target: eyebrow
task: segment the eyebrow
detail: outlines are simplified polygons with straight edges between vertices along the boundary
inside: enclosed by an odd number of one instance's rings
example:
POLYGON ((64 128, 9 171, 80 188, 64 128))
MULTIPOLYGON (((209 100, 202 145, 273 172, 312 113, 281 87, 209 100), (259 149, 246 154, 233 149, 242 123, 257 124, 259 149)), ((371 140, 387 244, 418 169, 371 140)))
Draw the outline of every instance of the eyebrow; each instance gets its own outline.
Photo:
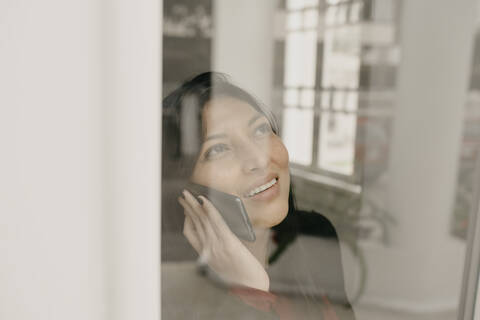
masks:
MULTIPOLYGON (((204 142, 209 140, 216 139, 225 138, 228 136, 225 134, 213 134, 215 135, 211 135, 205 138, 204 142)), ((250 126, 256 122, 259 119, 265 116, 259 113, 250 119, 248 123, 248 126, 250 126)))
POLYGON ((248 123, 248 126, 250 126, 254 123, 260 118, 264 117, 264 115, 259 113, 260 114, 258 114, 250 119, 248 123))
POLYGON ((206 141, 214 139, 226 138, 226 134, 213 134, 215 135, 211 135, 207 137, 206 137, 204 141, 206 141))

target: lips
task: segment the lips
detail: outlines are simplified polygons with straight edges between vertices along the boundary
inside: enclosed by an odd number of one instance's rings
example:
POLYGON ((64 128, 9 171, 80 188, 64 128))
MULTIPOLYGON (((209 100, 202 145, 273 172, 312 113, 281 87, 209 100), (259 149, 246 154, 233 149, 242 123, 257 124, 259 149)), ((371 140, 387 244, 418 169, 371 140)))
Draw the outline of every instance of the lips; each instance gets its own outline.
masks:
POLYGON ((255 197, 257 195, 271 188, 277 184, 278 180, 278 176, 272 174, 267 177, 262 179, 259 181, 255 183, 244 192, 244 197, 247 198, 255 197))
POLYGON ((275 178, 265 184, 258 187, 252 190, 247 194, 244 196, 249 197, 255 196, 255 195, 268 189, 274 185, 277 181, 277 179, 275 178))

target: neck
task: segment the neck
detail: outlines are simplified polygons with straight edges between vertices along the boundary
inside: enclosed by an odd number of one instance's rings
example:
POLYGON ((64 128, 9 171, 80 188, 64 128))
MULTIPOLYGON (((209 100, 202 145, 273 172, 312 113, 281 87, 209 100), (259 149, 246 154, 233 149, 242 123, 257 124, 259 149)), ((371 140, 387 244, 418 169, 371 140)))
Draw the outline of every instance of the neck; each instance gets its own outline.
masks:
POLYGON ((256 258, 265 269, 268 263, 267 258, 268 250, 268 246, 270 235, 270 229, 260 228, 254 228, 256 239, 254 242, 242 241, 245 246, 256 258))

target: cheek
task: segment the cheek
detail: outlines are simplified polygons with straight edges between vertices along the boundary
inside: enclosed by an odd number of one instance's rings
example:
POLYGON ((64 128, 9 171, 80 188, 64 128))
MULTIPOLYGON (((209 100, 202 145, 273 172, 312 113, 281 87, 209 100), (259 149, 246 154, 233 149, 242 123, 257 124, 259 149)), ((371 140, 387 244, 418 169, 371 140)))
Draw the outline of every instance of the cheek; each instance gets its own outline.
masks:
POLYGON ((275 139, 271 146, 270 155, 273 161, 281 168, 288 168, 289 162, 289 155, 287 150, 285 146, 280 139, 281 138, 275 137, 275 139))
POLYGON ((233 182, 236 180, 235 175, 231 169, 232 165, 225 164, 221 161, 216 161, 214 164, 212 163, 197 164, 195 168, 191 177, 192 182, 207 186, 224 192, 235 194, 233 188, 236 184, 233 182))

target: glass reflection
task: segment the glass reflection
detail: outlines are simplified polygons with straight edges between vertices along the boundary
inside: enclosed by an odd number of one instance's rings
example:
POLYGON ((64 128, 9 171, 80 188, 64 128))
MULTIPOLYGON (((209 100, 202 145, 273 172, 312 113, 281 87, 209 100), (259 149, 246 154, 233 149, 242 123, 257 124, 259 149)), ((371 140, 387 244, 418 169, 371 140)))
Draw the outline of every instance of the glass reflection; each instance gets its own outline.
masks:
MULTIPOLYGON (((252 15, 244 18, 250 22, 273 21, 272 32, 263 41, 273 45, 272 67, 255 61, 255 54, 234 56, 235 66, 255 66, 256 73, 244 75, 242 87, 257 97, 254 82, 262 78, 270 78, 271 101, 267 97, 264 115, 273 114, 280 122, 275 132, 289 152, 289 175, 295 196, 295 214, 288 213, 281 223, 263 221, 264 231, 257 234, 262 243, 260 251, 238 236, 244 255, 253 254, 249 266, 260 264, 270 279, 268 294, 238 290, 247 287, 266 292, 261 280, 245 283, 231 275, 224 276, 219 265, 209 265, 209 256, 202 255, 202 246, 190 244, 184 235, 185 215, 177 200, 195 168, 207 125, 201 121, 215 116, 202 114, 203 104, 196 99, 184 101, 186 105, 198 105, 179 115, 171 106, 164 109, 162 228, 163 319, 233 319, 238 318, 261 319, 291 316, 296 319, 328 319, 326 304, 330 303, 339 319, 353 318, 352 305, 357 319, 455 319, 462 314, 461 291, 468 231, 477 201, 479 145, 479 21, 473 31, 468 15, 474 8, 466 3, 450 4, 432 1, 358 0, 279 0, 277 8, 265 10, 246 0, 241 7, 251 7, 252 15), (285 304, 291 306, 287 313, 277 312, 285 304), (452 30, 458 33, 446 36, 452 30)), ((230 27, 218 16, 231 17, 231 13, 215 1, 165 1, 164 72, 164 94, 168 96, 193 76, 218 67, 211 47, 226 47, 241 39, 246 26, 241 24, 230 27), (230 41, 215 38, 217 27, 232 35, 230 41)), ((240 120, 244 109, 231 101, 216 99, 228 113, 231 120, 240 120)), ((219 178, 219 169, 209 169, 203 183, 227 182, 232 177, 219 178)), ((211 153, 214 160, 222 160, 221 153, 230 151, 228 145, 215 147, 211 153)), ((274 149, 271 141, 262 146, 256 164, 274 149)), ((239 182, 240 190, 214 185, 220 189, 241 196, 244 190, 239 182)), ((245 146, 240 158, 253 154, 251 149, 245 146)), ((258 230, 258 221, 253 215, 250 222, 258 230)), ((221 90, 212 89, 213 97, 220 95, 221 90)), ((256 211, 246 205, 246 211, 254 215, 256 211)), ((255 48, 259 56, 266 48, 255 48)), ((227 223, 234 235, 236 226, 227 223)), ((233 165, 226 165, 233 177, 233 165)), ((239 80, 237 73, 230 80, 239 80)))

